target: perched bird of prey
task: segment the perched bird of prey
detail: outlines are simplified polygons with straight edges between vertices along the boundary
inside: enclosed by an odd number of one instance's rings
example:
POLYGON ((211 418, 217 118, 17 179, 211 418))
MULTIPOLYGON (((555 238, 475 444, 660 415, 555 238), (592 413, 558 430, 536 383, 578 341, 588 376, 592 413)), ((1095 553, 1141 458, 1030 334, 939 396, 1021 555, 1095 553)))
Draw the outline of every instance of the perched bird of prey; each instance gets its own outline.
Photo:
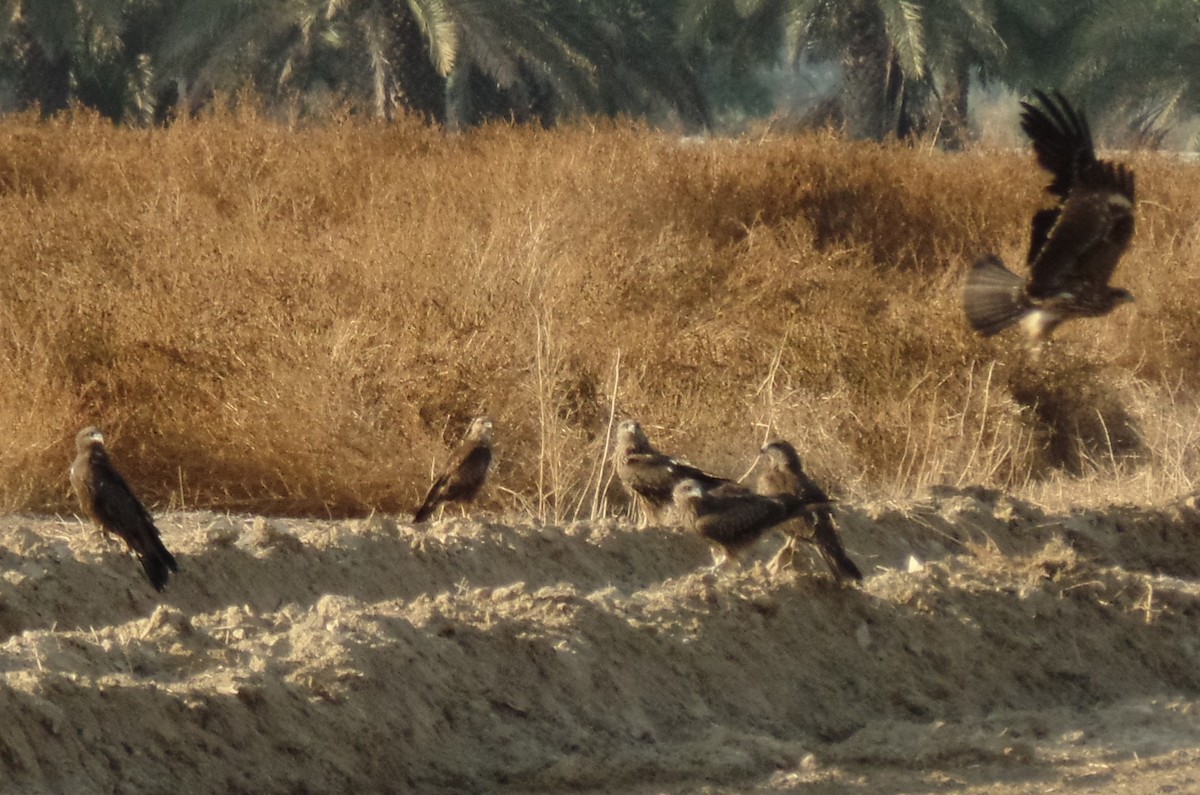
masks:
MULTIPOLYGON (((793 445, 783 440, 776 440, 763 447, 762 452, 766 457, 766 463, 760 474, 756 487, 757 493, 767 495, 793 495, 815 506, 802 512, 800 516, 812 531, 812 540, 837 581, 848 579, 861 582, 863 574, 848 556, 843 546, 834 519, 828 495, 804 472, 801 460, 793 445)), ((791 536, 776 560, 790 559, 795 549, 795 536, 791 536)))
POLYGON ((473 420, 464 439, 449 459, 441 474, 433 483, 413 517, 415 523, 425 522, 440 503, 455 502, 465 505, 476 497, 484 484, 492 458, 492 439, 493 423, 488 417, 480 417, 473 420))
POLYGON ((698 480, 688 478, 679 482, 673 489, 673 500, 685 526, 702 536, 724 552, 724 560, 720 561, 721 565, 737 561, 738 554, 752 545, 768 530, 801 514, 813 503, 794 495, 764 496, 745 491, 726 491, 708 488, 698 480))
POLYGON ((1038 211, 1033 217, 1030 247, 1026 258, 1031 272, 1027 281, 1008 270, 993 254, 978 260, 966 276, 963 306, 972 329, 987 337, 1019 322, 1034 343, 1044 342, 1061 322, 1070 318, 1103 316, 1134 297, 1125 289, 1110 287, 1108 283, 1134 232, 1134 174, 1125 165, 1097 160, 1087 120, 1057 91, 1051 96, 1035 90, 1035 102, 1022 102, 1021 126, 1032 142, 1039 164, 1053 175, 1047 191, 1057 198, 1056 206, 1038 211))
POLYGON ((118 535, 137 556, 150 582, 157 591, 164 591, 170 573, 179 571, 176 560, 163 544, 150 514, 112 464, 106 450, 102 433, 97 427, 86 427, 76 435, 77 455, 70 469, 70 480, 83 512, 108 533, 118 535))
POLYGON ((628 419, 619 423, 615 446, 615 467, 619 479, 641 504, 649 521, 663 521, 673 504, 673 490, 680 481, 690 479, 697 481, 707 489, 746 491, 737 483, 711 474, 662 453, 653 447, 640 424, 636 420, 628 419))

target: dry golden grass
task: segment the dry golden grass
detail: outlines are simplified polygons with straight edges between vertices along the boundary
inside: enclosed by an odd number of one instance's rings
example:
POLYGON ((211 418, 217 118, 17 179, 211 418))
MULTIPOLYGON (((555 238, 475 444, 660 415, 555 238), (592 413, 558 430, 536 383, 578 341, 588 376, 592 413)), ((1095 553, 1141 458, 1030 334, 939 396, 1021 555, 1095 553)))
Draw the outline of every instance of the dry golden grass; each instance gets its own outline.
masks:
POLYGON ((1027 153, 986 151, 954 156, 812 136, 693 143, 631 125, 609 124, 544 131, 497 126, 449 139, 414 122, 379 125, 351 120, 292 131, 243 112, 151 131, 122 129, 85 116, 45 124, 14 117, 0 121, 0 435, 0 509, 69 509, 65 476, 75 430, 92 422, 106 428, 115 458, 147 500, 157 505, 325 515, 408 510, 428 485, 430 469, 476 412, 496 417, 498 467, 489 493, 492 504, 561 519, 605 505, 612 471, 599 465, 613 416, 638 416, 663 446, 732 476, 744 472, 766 435, 789 436, 836 492, 897 494, 933 483, 981 483, 1051 495, 1083 483, 1107 498, 1172 496, 1195 481, 1200 338, 1196 282, 1198 169, 1163 156, 1138 155, 1139 232, 1114 282, 1132 288, 1139 302, 1103 320, 1068 324, 1036 367, 1013 337, 981 342, 965 330, 958 287, 964 266, 992 250, 1018 266, 1044 181, 1027 153))

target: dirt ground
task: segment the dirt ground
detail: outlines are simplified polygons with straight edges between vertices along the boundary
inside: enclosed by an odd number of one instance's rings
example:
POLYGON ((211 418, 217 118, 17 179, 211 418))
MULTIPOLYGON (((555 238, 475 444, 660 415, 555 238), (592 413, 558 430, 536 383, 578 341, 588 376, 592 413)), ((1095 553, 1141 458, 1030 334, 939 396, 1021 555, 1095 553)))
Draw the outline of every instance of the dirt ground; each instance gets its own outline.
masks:
POLYGON ((133 559, 75 518, 7 516, 0 520, 0 790, 6 793, 343 792, 891 793, 1200 792, 1200 513, 1194 503, 1053 512, 995 493, 946 489, 900 504, 842 504, 840 518, 847 547, 867 576, 862 588, 838 588, 815 556, 790 573, 771 577, 764 566, 780 540, 764 540, 757 561, 733 573, 712 574, 706 544, 675 529, 641 528, 611 519, 554 527, 522 521, 445 519, 421 530, 394 516, 330 522, 182 512, 160 516, 159 526, 183 568, 162 597, 153 592, 133 559))

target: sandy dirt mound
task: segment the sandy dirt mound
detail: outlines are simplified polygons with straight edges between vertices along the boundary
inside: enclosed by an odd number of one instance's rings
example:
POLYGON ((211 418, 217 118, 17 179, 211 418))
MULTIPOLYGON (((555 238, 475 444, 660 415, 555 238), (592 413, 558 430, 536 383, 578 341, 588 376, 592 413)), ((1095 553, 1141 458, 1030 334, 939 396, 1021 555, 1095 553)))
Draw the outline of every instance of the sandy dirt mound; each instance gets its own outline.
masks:
POLYGON ((1200 779, 1200 513, 1191 505, 1055 513, 984 491, 940 491, 905 505, 842 505, 841 522, 847 547, 868 576, 862 589, 836 587, 818 561, 773 579, 762 564, 779 542, 763 542, 759 564, 714 576, 705 543, 678 531, 605 520, 554 527, 448 519, 423 530, 390 518, 334 522, 190 513, 163 515, 158 523, 183 569, 161 598, 149 588, 135 562, 77 520, 13 517, 0 520, 0 715, 0 781, 5 792, 169 792, 186 782, 189 791, 233 792, 582 791, 1026 792, 1057 785, 1061 791, 1194 791, 1200 779))

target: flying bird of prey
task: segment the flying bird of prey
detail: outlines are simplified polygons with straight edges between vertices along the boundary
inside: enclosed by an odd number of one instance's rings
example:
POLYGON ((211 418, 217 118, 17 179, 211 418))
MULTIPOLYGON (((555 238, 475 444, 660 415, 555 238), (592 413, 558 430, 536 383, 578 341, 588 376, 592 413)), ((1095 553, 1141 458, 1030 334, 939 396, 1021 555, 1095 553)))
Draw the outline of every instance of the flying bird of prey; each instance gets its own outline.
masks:
POLYGON ((492 458, 492 438, 493 424, 489 418, 480 417, 473 420, 464 439, 451 456, 439 477, 434 481, 413 517, 414 524, 426 521, 440 503, 457 502, 463 505, 475 499, 484 484, 492 458))
POLYGON ((737 563, 739 553, 753 545, 766 531, 799 515, 813 505, 812 501, 789 494, 770 496, 755 494, 748 491, 732 491, 708 488, 698 480, 688 478, 679 482, 673 489, 673 500, 685 526, 697 533, 724 552, 724 559, 717 564, 737 563))
POLYGON ((120 537, 137 556, 150 582, 157 591, 164 591, 170 572, 178 572, 177 561, 163 544, 151 515, 111 463, 106 450, 102 433, 97 427, 86 427, 76 435, 77 455, 70 469, 70 480, 83 512, 105 531, 120 537))
POLYGON ((1061 322, 1070 318, 1103 316, 1134 297, 1126 290, 1109 286, 1109 281, 1134 232, 1134 173, 1125 165, 1096 159, 1088 121, 1057 91, 1051 96, 1035 90, 1033 102, 1022 102, 1021 126, 1031 140, 1039 164, 1053 176, 1047 191, 1056 198, 1056 204, 1034 214, 1027 260, 1030 271, 1028 281, 1009 271, 996 256, 988 255, 976 262, 966 276, 963 303, 970 326, 981 335, 990 336, 1018 322, 1034 343, 1044 342, 1061 322))
MULTIPOLYGON (((811 541, 815 544, 834 577, 840 582, 846 579, 860 581, 864 578, 856 564, 848 557, 834 521, 830 500, 824 491, 804 471, 801 460, 793 445, 783 440, 776 440, 763 447, 762 452, 766 457, 766 463, 760 474, 756 487, 757 493, 767 495, 792 495, 815 506, 802 512, 800 516, 812 531, 811 541)), ((795 536, 791 536, 776 560, 788 560, 795 552, 795 536)))
POLYGON ((652 446, 640 423, 630 418, 619 423, 615 446, 615 467, 619 479, 641 504, 648 520, 662 522, 673 505, 673 492, 676 485, 684 479, 696 480, 707 489, 719 489, 723 491, 746 491, 737 483, 711 474, 662 453, 652 446))

